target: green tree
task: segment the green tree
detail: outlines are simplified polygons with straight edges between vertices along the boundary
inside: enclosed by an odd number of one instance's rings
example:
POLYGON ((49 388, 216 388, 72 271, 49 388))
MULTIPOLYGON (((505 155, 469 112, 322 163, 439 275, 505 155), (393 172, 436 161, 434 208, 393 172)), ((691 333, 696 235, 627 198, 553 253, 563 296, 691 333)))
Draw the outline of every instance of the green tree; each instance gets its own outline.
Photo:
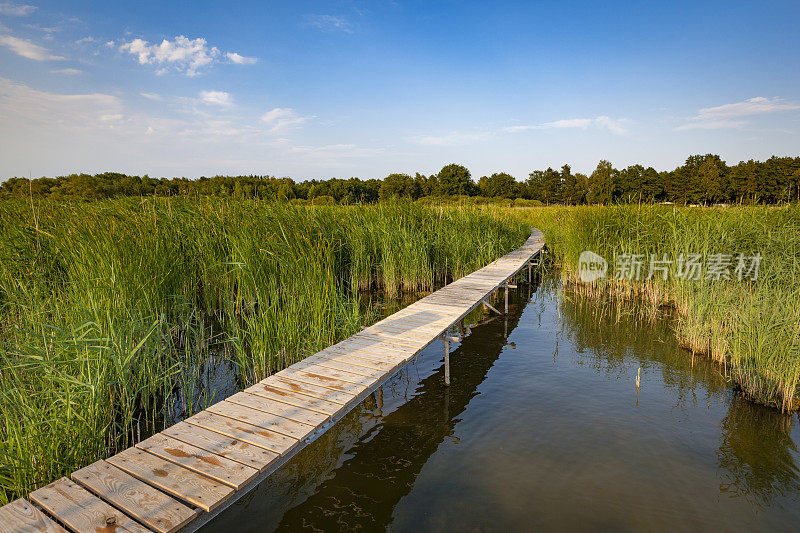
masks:
POLYGON ((490 197, 513 198, 519 196, 518 184, 516 180, 510 175, 506 173, 495 173, 490 176, 485 176, 481 177, 478 183, 478 187, 482 196, 490 197))
POLYGON ((437 175, 438 187, 438 193, 445 196, 460 195, 474 195, 476 187, 472 181, 470 173, 468 169, 462 165, 456 164, 450 164, 443 167, 437 175))
POLYGON ((614 191, 615 177, 618 171, 614 169, 611 163, 606 160, 601 160, 589 178, 587 197, 588 203, 601 204, 607 204, 611 203, 614 197, 614 191))

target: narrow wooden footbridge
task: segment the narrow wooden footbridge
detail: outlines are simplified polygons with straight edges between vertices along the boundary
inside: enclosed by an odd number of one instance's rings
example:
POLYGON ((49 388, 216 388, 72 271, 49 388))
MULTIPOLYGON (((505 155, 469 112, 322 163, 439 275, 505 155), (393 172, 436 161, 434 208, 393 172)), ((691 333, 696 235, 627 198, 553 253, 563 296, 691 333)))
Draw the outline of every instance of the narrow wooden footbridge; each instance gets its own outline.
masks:
POLYGON ((444 340, 445 382, 449 384, 449 351, 450 331, 480 304, 497 313, 488 301, 500 288, 505 290, 505 311, 512 280, 526 270, 530 280, 532 263, 544 246, 542 234, 535 230, 523 246, 350 337, 303 360, 108 459, 98 461, 31 493, 28 499, 20 499, 0 508, 0 532, 70 531, 99 533, 195 531, 261 482, 376 390, 434 341, 444 340))

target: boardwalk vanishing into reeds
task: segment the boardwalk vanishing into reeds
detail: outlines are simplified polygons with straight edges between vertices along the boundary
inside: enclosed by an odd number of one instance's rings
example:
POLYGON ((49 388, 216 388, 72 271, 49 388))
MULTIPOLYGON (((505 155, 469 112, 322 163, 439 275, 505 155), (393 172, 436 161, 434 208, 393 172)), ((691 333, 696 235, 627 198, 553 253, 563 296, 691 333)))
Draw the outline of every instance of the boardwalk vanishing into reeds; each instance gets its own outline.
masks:
POLYGON ((351 410, 417 356, 425 347, 438 340, 444 341, 445 379, 448 383, 450 330, 480 304, 498 313, 487 301, 499 289, 510 290, 512 279, 527 269, 528 278, 532 262, 544 247, 542 234, 536 229, 523 246, 350 337, 299 362, 116 455, 90 465, 31 493, 28 499, 20 499, 0 508, 0 533, 26 531, 153 532, 195 531, 262 481, 351 410))

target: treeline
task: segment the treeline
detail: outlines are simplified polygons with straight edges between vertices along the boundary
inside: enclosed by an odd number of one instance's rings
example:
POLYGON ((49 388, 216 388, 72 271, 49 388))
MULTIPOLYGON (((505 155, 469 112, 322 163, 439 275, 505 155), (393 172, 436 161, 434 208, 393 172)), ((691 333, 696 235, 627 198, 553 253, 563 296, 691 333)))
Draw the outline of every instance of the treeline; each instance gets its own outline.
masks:
POLYGON ((447 165, 434 175, 391 174, 383 179, 339 179, 295 181, 291 179, 257 175, 201 177, 197 179, 140 177, 110 172, 95 175, 75 174, 53 178, 11 178, 0 184, 0 197, 47 197, 55 199, 88 200, 126 196, 162 196, 251 198, 320 203, 370 203, 395 197, 415 199, 435 198, 474 197, 475 201, 482 199, 515 199, 522 204, 597 204, 651 202, 671 202, 684 204, 745 203, 773 203, 799 201, 800 197, 800 157, 772 157, 763 162, 751 160, 729 167, 717 154, 691 155, 683 165, 671 171, 659 171, 638 164, 617 170, 609 161, 602 160, 591 174, 572 173, 570 165, 533 171, 523 182, 504 172, 480 177, 476 182, 466 167, 456 164, 447 165))

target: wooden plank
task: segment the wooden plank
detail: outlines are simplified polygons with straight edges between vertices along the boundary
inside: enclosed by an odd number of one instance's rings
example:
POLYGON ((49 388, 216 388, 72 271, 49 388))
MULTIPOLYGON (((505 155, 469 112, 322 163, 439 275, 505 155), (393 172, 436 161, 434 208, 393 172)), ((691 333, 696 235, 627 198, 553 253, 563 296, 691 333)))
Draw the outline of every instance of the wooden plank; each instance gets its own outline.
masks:
POLYGON ((260 382, 245 390, 246 392, 292 405, 299 406, 319 412, 329 416, 335 415, 342 409, 344 405, 278 387, 266 382, 260 382))
POLYGON ((71 529, 78 532, 117 533, 129 532, 134 533, 149 533, 147 529, 137 523, 123 513, 98 498, 80 486, 66 478, 62 478, 31 493, 29 498, 71 529))
POLYGON ((272 400, 245 392, 241 392, 231 396, 226 400, 244 406, 274 414, 298 422, 316 427, 328 421, 331 418, 327 415, 298 406, 272 400))
POLYGON ((218 506, 233 494, 233 489, 221 483, 201 475, 175 463, 168 461, 137 448, 130 448, 118 454, 107 459, 108 462, 125 471, 131 475, 176 497, 209 512, 218 506))
POLYGON ((406 338, 428 342, 442 333, 445 328, 421 331, 417 328, 382 325, 376 325, 361 331, 361 333, 372 334, 372 333, 376 334, 401 335, 406 338))
POLYGON ((358 395, 365 390, 368 386, 355 383, 344 381, 320 374, 316 372, 312 373, 297 369, 288 368, 275 375, 302 382, 342 392, 346 392, 354 396, 358 395))
POLYGON ((342 391, 338 391, 311 383, 307 383, 303 381, 298 381, 288 376, 274 375, 260 382, 263 384, 268 384, 288 391, 315 397, 323 400, 340 404, 343 406, 352 403, 356 398, 357 394, 342 391))
POLYGON ((382 358, 394 360, 400 362, 404 362, 409 358, 415 354, 418 350, 411 349, 390 345, 386 345, 382 343, 365 339, 356 339, 351 338, 326 348, 326 350, 334 350, 346 353, 357 350, 369 350, 376 354, 379 354, 382 358))
POLYGON ((376 379, 380 379, 388 372, 386 371, 352 363, 352 362, 333 356, 328 358, 316 356, 312 356, 303 360, 306 362, 337 370, 341 370, 376 379))
POLYGON ((196 446, 210 452, 262 471, 268 467, 279 455, 274 452, 222 434, 183 421, 166 429, 161 433, 173 438, 196 446))
POLYGON ((361 357, 351 354, 346 354, 330 351, 323 351, 317 353, 314 357, 322 359, 328 359, 334 361, 339 361, 348 363, 352 365, 359 366, 382 372, 384 374, 392 371, 396 368, 400 366, 400 363, 387 361, 379 359, 367 357, 361 357))
POLYGON ((367 332, 367 330, 363 330, 351 337, 351 339, 361 339, 372 342, 372 341, 384 343, 390 345, 394 345, 400 348, 415 350, 418 350, 428 344, 428 341, 424 341, 406 338, 402 336, 394 335, 382 334, 375 332, 367 332))
POLYGON ((198 513, 169 496, 108 463, 101 460, 74 472, 71 476, 74 480, 150 528, 161 533, 172 533, 195 518, 198 513))
POLYGON ((242 464, 165 435, 157 434, 135 445, 139 448, 168 461, 176 463, 188 469, 225 484, 238 490, 259 474, 259 470, 242 464))
POLYGON ((285 454, 296 446, 299 440, 274 431, 269 430, 210 412, 204 411, 189 418, 186 422, 206 429, 226 435, 232 438, 246 442, 253 445, 261 447, 281 455, 285 454))
POLYGON ((301 371, 323 377, 362 386, 365 388, 373 384, 377 379, 372 377, 364 376, 345 371, 333 369, 312 363, 302 361, 294 365, 293 364, 291 369, 301 371))
POLYGON ((283 434, 296 439, 301 440, 313 433, 316 427, 312 425, 300 423, 274 414, 261 411, 235 403, 227 401, 221 401, 209 407, 206 411, 217 414, 279 433, 283 434))
POLYGON ((350 346, 331 346, 315 354, 322 357, 328 357, 328 355, 346 356, 350 356, 369 361, 371 363, 380 363, 382 368, 388 367, 389 364, 393 369, 406 363, 407 357, 398 357, 386 355, 383 351, 359 345, 352 345, 350 346))
POLYGON ((391 356, 400 359, 405 360, 417 353, 420 348, 410 348, 387 343, 379 340, 354 336, 333 346, 336 347, 357 347, 374 349, 387 356, 391 356))
POLYGON ((66 530, 52 520, 30 503, 23 499, 18 499, 4 506, 0 507, 0 533, 66 533, 66 530))

